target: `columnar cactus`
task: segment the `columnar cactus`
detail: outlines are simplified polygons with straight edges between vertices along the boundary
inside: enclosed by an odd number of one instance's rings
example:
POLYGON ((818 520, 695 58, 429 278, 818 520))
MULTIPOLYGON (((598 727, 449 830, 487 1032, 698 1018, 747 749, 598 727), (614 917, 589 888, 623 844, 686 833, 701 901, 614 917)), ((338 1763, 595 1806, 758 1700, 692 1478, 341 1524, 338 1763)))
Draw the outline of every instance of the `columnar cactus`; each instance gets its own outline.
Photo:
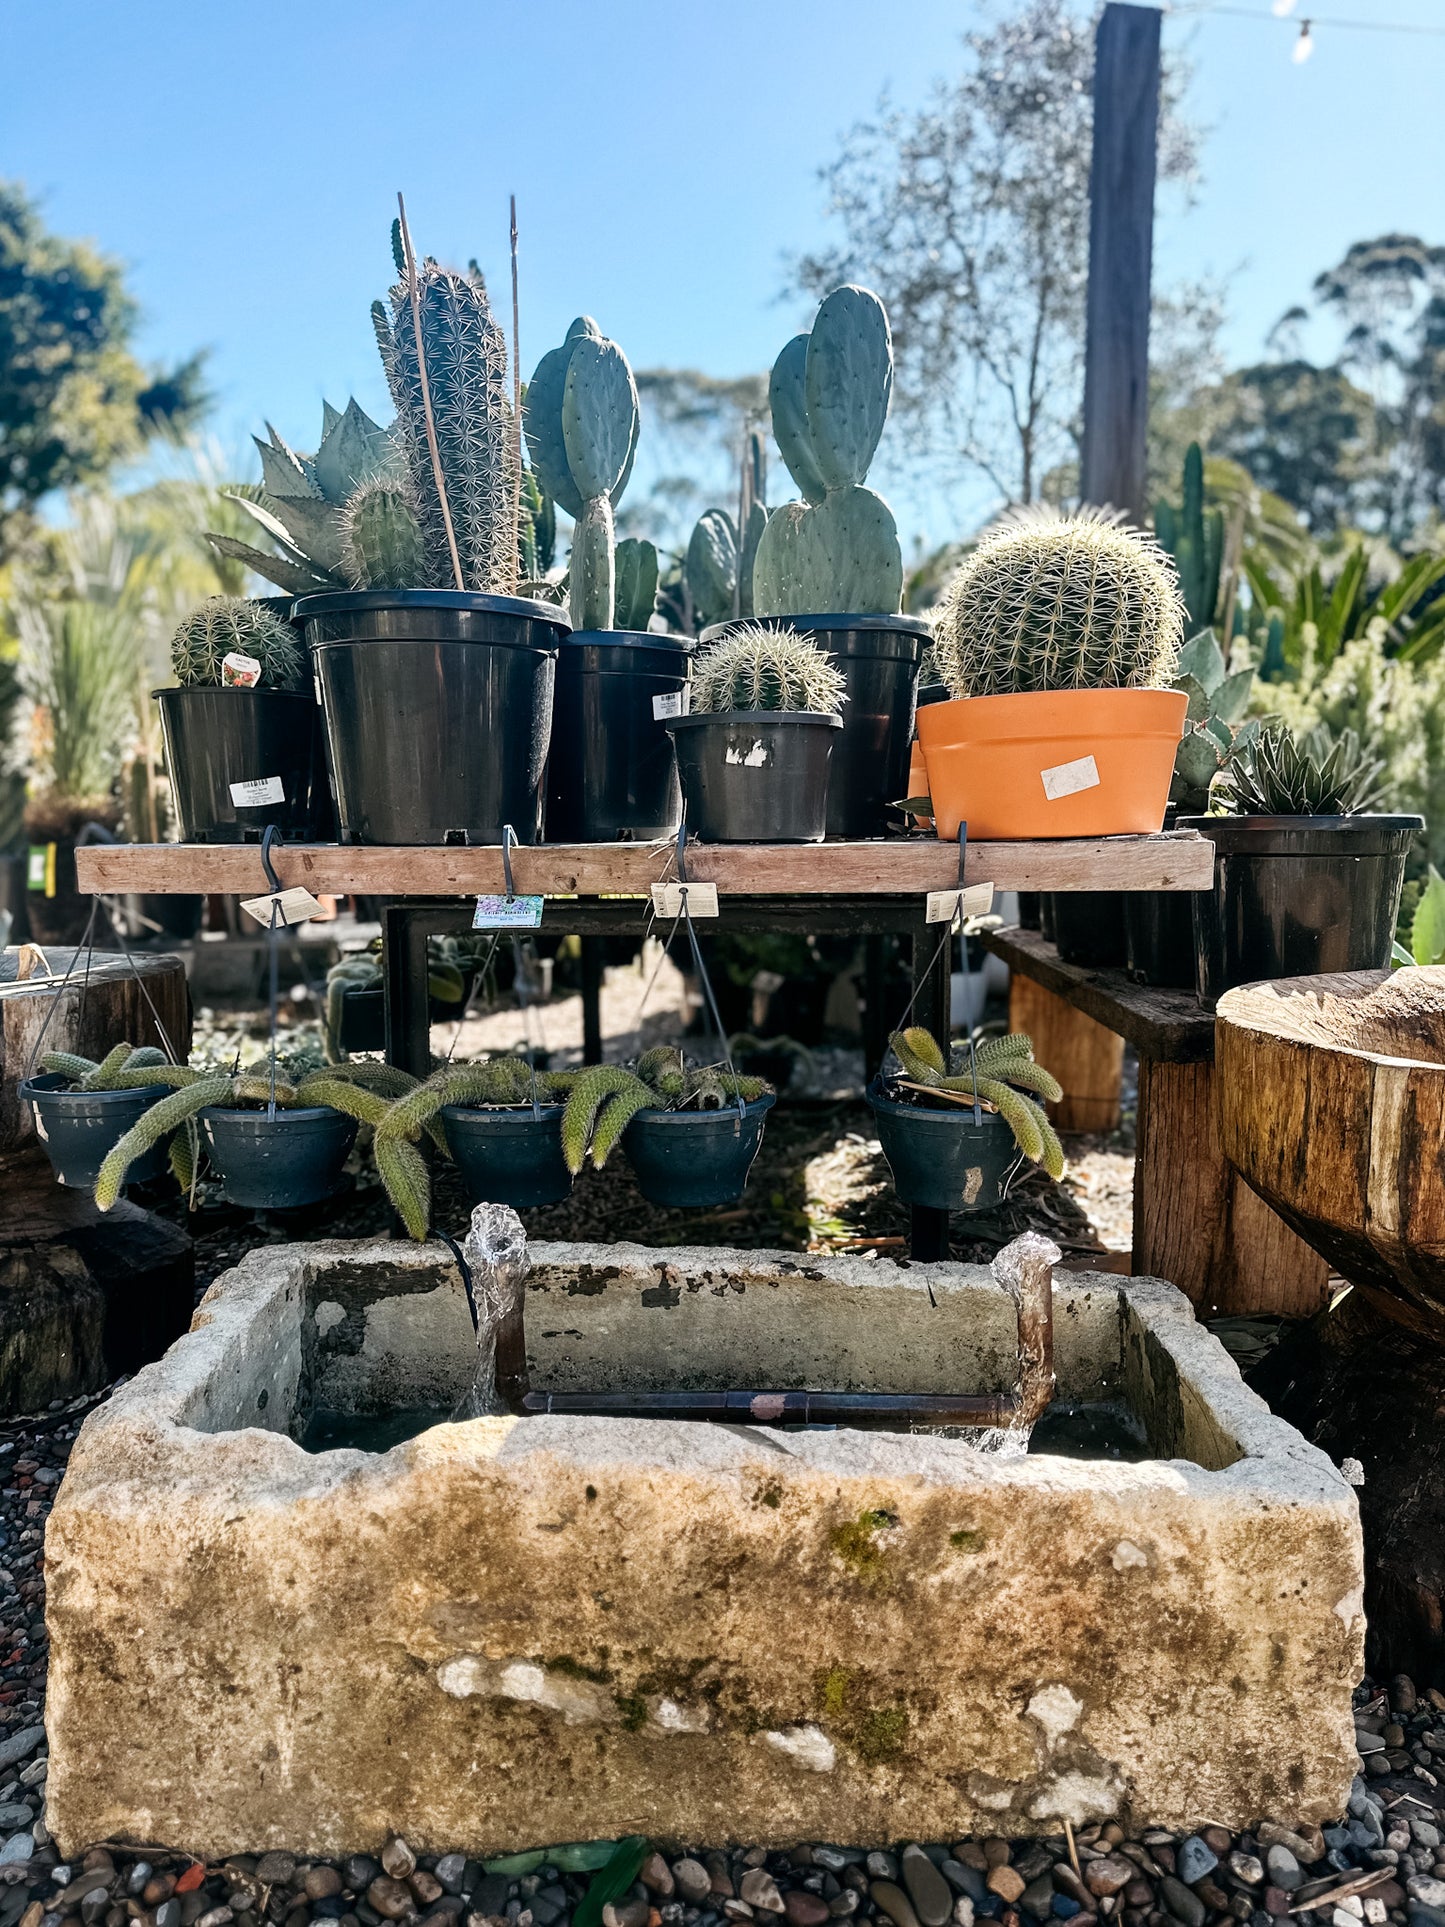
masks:
POLYGON ((1186 607, 1186 635, 1192 637, 1211 625, 1217 604, 1224 543, 1224 514, 1220 508, 1205 508, 1203 455, 1199 443, 1190 443, 1184 461, 1182 510, 1163 500, 1156 504, 1154 516, 1155 535, 1161 547, 1173 557, 1186 607))
POLYGON ((363 483, 348 500, 342 516, 341 565, 348 582, 356 589, 410 589, 425 580, 427 568, 424 539, 416 502, 408 482, 378 476, 363 483))
POLYGON ((735 710, 766 710, 838 714, 844 698, 845 679, 824 650, 808 638, 790 631, 750 623, 729 632, 699 652, 694 665, 691 701, 692 713, 720 713, 735 710))
POLYGON ((171 657, 174 673, 182 687, 221 687, 223 681, 222 664, 226 655, 239 654, 252 658, 262 666, 257 687, 294 691, 304 688, 306 659, 292 626, 256 601, 219 595, 208 599, 184 618, 172 636, 171 657))
POLYGON ((773 430, 787 467, 806 499, 771 511, 759 532, 752 575, 752 604, 758 615, 798 615, 806 613, 897 613, 902 601, 903 561, 895 521, 884 498, 863 486, 886 420, 892 385, 893 357, 886 310, 873 292, 851 285, 834 290, 820 306, 811 333, 794 337, 780 353, 769 380, 773 430))
POLYGON ((630 366, 620 346, 603 336, 590 316, 575 319, 562 346, 543 356, 527 388, 524 414, 529 454, 543 489, 574 518, 570 579, 570 612, 573 629, 608 630, 616 625, 616 593, 614 509, 626 486, 634 460, 640 421, 637 391, 630 366))

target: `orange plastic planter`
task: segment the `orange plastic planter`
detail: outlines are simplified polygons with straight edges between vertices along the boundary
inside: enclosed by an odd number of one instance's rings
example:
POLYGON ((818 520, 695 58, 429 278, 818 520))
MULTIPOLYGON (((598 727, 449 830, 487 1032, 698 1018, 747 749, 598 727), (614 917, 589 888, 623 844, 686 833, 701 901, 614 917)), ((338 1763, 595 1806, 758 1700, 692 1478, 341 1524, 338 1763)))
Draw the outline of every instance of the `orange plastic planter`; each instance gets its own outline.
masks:
POLYGON ((917 731, 928 771, 928 787, 938 836, 953 841, 965 819, 971 839, 1054 838, 1157 832, 1162 826, 1177 746, 1185 724, 1188 698, 1183 692, 1148 689, 1109 689, 1048 692, 972 698, 928 705, 917 711, 917 731))

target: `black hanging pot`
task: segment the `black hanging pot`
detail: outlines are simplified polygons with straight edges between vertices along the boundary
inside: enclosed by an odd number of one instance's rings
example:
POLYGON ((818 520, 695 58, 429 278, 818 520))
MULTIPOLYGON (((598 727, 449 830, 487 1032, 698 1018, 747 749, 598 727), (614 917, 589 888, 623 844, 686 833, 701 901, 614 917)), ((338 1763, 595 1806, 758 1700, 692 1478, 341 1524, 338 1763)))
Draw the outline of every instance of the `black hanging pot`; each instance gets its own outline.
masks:
MULTIPOLYGON (((69 1188, 92 1189, 105 1156, 150 1107, 171 1093, 164 1086, 88 1091, 71 1088, 67 1077, 45 1072, 21 1083, 18 1095, 32 1106, 37 1137, 44 1147, 57 1180, 69 1188)), ((158 1179, 166 1173, 168 1158, 167 1144, 163 1140, 133 1163, 126 1176, 130 1184, 158 1179)))
POLYGON ((684 710, 693 643, 690 638, 623 631, 575 631, 559 643, 546 792, 546 838, 550 842, 646 841, 674 834, 681 816, 681 797, 672 742, 665 721, 684 710))
POLYGON ((1124 893, 1115 891, 1051 892, 1053 936, 1061 961, 1083 968, 1095 969, 1121 966, 1125 963, 1124 893))
POLYGON ((674 740, 688 829, 705 842, 822 842, 827 829, 830 757, 843 725, 835 713, 740 710, 675 718, 665 725, 674 740))
POLYGON ((1215 843, 1213 889, 1192 895, 1198 997, 1210 1007, 1224 991, 1248 982, 1384 968, 1389 965, 1408 852, 1424 821, 1419 815, 1181 817, 1178 828, 1195 829, 1215 843))
POLYGON ((237 687, 178 687, 155 691, 181 841, 211 843, 259 841, 266 826, 273 823, 286 840, 318 841, 331 839, 335 828, 326 776, 322 718, 313 693, 237 687))
POLYGON ((532 1108, 487 1108, 447 1104, 440 1112, 443 1131, 470 1203, 494 1202, 522 1210, 561 1202, 571 1194, 573 1177, 564 1160, 561 1138, 562 1105, 543 1105, 535 1113, 532 1108))
MULTIPOLYGON (((846 699, 842 706, 842 732, 833 749, 826 818, 826 835, 850 839, 878 838, 905 821, 893 805, 907 796, 920 662, 931 633, 928 624, 919 618, 901 615, 807 614, 759 619, 767 625, 804 634, 825 651, 844 677, 846 699)), ((727 634, 736 624, 726 622, 703 631, 702 642, 727 634)))
POLYGON ((294 606, 313 656, 324 713, 331 773, 343 842, 391 845, 497 844, 508 822, 524 844, 540 840, 544 777, 551 730, 556 649, 570 626, 557 605, 522 598, 441 591, 374 591, 334 592, 303 598, 294 606))
POLYGON ((239 1207, 260 1210, 288 1210, 316 1204, 334 1194, 358 1129, 356 1120, 325 1107, 307 1107, 267 1112, 214 1106, 204 1108, 198 1115, 211 1162, 220 1173, 226 1198, 239 1207))
POLYGON ((746 1104, 740 1117, 737 1104, 731 1101, 719 1109, 670 1111, 649 1108, 639 1111, 625 1128, 622 1142, 645 1200, 662 1208, 699 1208, 733 1203, 741 1196, 762 1141, 766 1115, 777 1099, 771 1092, 746 1104))
POLYGON ((981 1109, 977 1124, 971 1104, 933 1108, 886 1099, 876 1079, 866 1092, 900 1203, 938 1210, 981 1212, 1002 1202, 1006 1177, 1020 1156, 1011 1129, 1000 1113, 981 1109))

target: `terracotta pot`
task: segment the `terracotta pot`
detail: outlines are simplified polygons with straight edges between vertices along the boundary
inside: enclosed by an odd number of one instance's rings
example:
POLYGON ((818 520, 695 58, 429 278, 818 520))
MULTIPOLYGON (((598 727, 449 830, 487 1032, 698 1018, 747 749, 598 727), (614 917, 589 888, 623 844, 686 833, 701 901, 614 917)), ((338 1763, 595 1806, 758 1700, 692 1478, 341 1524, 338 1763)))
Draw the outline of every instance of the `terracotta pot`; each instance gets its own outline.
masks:
POLYGON ((971 839, 1054 838, 1157 832, 1162 826, 1176 751, 1186 717, 1187 697, 1181 692, 1146 688, 1046 692, 962 699, 931 705, 918 711, 917 728, 929 775, 928 789, 939 837, 952 842, 966 819, 971 839))

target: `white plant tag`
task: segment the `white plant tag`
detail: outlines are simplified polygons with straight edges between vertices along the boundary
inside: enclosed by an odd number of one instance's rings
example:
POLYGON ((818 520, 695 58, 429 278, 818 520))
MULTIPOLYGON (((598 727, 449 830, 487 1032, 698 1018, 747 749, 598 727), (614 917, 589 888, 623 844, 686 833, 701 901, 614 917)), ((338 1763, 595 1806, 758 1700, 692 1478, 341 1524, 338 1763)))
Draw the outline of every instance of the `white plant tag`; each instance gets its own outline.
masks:
POLYGON ((262 664, 256 659, 238 651, 226 654, 222 659, 221 670, 222 686, 252 688, 258 684, 262 671, 262 664))
POLYGON ((655 695, 652 700, 652 712, 655 720, 661 721, 690 714, 690 686, 684 686, 681 690, 655 695))
POLYGON ((472 927, 477 930, 533 929, 541 926, 544 898, 540 895, 479 895, 476 900, 472 927))
POLYGON ((1078 759, 1042 770, 1041 777, 1046 796, 1050 800, 1058 800, 1100 785, 1101 781, 1094 756, 1088 755, 1078 759))
POLYGON ((661 918, 676 918, 680 916, 685 898, 690 919, 716 918, 719 914, 716 883, 706 882, 674 882, 652 884, 652 896, 654 911, 661 918))
POLYGON ((990 881, 970 885, 962 890, 934 891, 927 894, 926 923, 952 923, 961 913, 964 919, 987 915, 991 910, 995 885, 990 881))
POLYGON ((229 787, 232 804, 237 807, 257 807, 286 801, 284 781, 278 776, 231 783, 229 787))
POLYGON ((288 926, 301 923, 321 913, 321 902, 303 887, 294 886, 275 893, 242 901, 241 908, 259 923, 268 928, 272 925, 272 905, 276 906, 281 923, 288 926))

